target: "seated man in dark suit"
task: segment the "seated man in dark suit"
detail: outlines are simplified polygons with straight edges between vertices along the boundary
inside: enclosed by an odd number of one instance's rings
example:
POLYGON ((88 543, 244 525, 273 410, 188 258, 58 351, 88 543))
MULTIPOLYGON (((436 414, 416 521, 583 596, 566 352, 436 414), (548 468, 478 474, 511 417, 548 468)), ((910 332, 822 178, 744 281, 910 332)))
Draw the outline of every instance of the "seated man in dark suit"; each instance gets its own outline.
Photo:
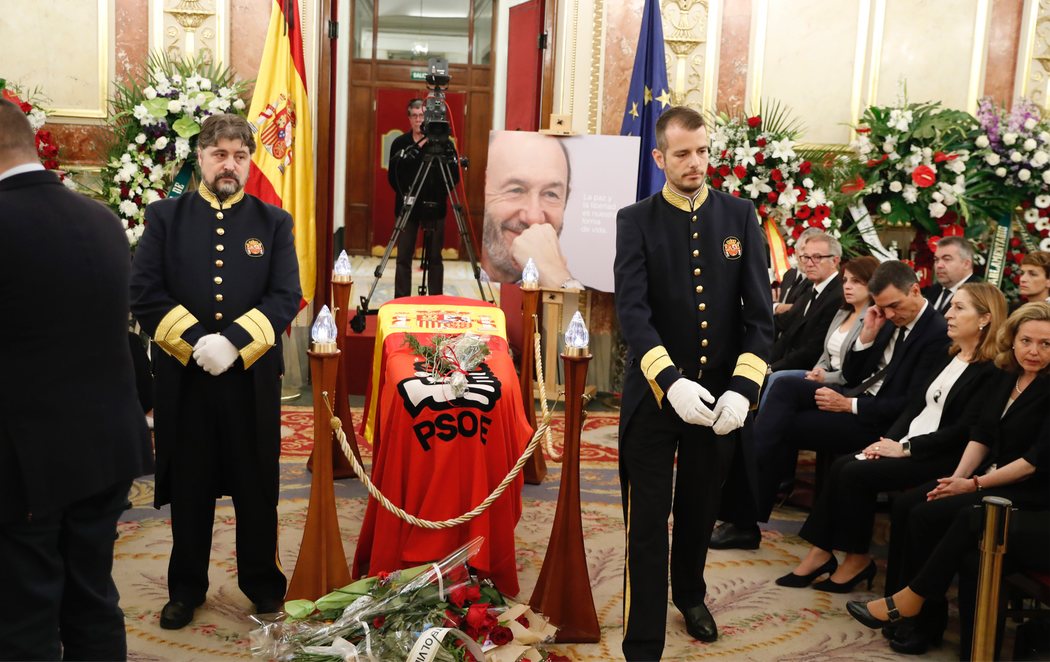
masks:
POLYGON ((799 254, 800 265, 810 286, 789 312, 785 313, 782 319, 783 329, 773 346, 770 367, 773 372, 784 370, 810 370, 821 355, 828 326, 842 302, 842 284, 839 272, 842 249, 839 241, 826 233, 817 233, 808 239, 803 252, 799 254))
MULTIPOLYGON (((781 321, 799 299, 808 292, 813 284, 804 276, 801 263, 797 267, 793 267, 787 271, 781 281, 777 300, 774 306, 774 319, 777 324, 776 331, 781 330, 781 321)), ((824 234, 821 229, 811 227, 802 232, 795 243, 795 256, 805 253, 805 245, 810 237, 819 234, 824 234)))
POLYGON ((843 373, 848 387, 832 387, 800 378, 787 377, 776 381, 754 429, 754 461, 757 466, 757 483, 754 487, 754 504, 738 504, 737 517, 716 527, 709 547, 713 549, 757 549, 761 537, 756 521, 768 521, 779 480, 793 468, 800 448, 837 453, 855 452, 882 436, 907 404, 909 398, 927 379, 947 349, 946 323, 941 315, 922 297, 914 271, 902 262, 890 261, 879 266, 868 283, 875 305, 868 309, 858 340, 844 358, 843 373))
POLYGON ((942 316, 948 311, 952 297, 961 285, 968 282, 976 282, 980 280, 973 272, 973 249, 968 239, 958 236, 947 236, 938 241, 934 259, 935 283, 923 289, 922 293, 942 316))

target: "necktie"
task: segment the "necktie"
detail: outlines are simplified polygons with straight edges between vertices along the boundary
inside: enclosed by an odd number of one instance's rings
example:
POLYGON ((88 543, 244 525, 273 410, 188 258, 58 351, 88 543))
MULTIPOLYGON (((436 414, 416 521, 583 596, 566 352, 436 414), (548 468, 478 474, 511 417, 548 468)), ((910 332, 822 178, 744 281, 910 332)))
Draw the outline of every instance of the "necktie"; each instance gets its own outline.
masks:
POLYGON ((814 286, 807 294, 806 297, 806 302, 803 314, 804 318, 807 315, 811 305, 815 301, 819 294, 814 286))
POLYGON ((907 332, 907 327, 900 327, 897 331, 897 337, 894 343, 890 361, 858 386, 844 390, 843 393, 848 397, 855 397, 863 394, 877 382, 881 380, 887 372, 893 360, 899 359, 901 355, 907 332))
POLYGON ((890 362, 900 356, 907 332, 907 327, 900 327, 897 331, 897 338, 894 344, 890 362))
POLYGON ((935 306, 936 309, 943 314, 947 311, 949 305, 953 294, 950 289, 943 289, 935 306))

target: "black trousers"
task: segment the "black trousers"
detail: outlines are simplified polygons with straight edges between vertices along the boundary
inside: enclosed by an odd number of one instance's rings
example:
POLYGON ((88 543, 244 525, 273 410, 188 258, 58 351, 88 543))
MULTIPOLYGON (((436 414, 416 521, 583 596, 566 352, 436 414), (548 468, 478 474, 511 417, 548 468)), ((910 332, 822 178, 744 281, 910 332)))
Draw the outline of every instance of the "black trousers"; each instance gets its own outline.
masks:
POLYGON ((123 613, 119 606, 119 595, 112 578, 113 552, 119 516, 126 508, 131 481, 124 481, 103 492, 72 504, 59 512, 33 517, 31 521, 0 524, 0 629, 0 660, 122 660, 126 658, 126 639, 123 613))
POLYGON ((652 398, 647 396, 632 417, 619 443, 619 467, 626 533, 626 550, 624 588, 624 634, 622 649, 626 660, 658 660, 664 647, 667 607, 668 557, 669 552, 672 602, 681 611, 703 603, 707 591, 703 575, 710 536, 715 520, 722 481, 732 455, 736 435, 716 436, 710 428, 685 424, 666 402, 661 410, 652 398), (671 548, 668 544, 668 517, 674 515, 671 548))
POLYGON ((445 221, 444 217, 433 219, 420 220, 418 212, 414 211, 398 238, 395 277, 395 297, 412 296, 412 265, 417 237, 421 225, 428 255, 428 295, 439 295, 443 293, 443 260, 441 252, 444 243, 445 221))
POLYGON ((851 413, 821 411, 817 408, 814 399, 815 392, 826 385, 796 377, 785 377, 775 381, 756 423, 754 435, 758 477, 757 484, 757 507, 759 520, 768 521, 775 499, 776 489, 782 479, 791 475, 797 462, 797 455, 800 448, 837 454, 855 453, 880 437, 882 431, 864 424, 859 417, 851 413))
POLYGON ((237 367, 215 378, 195 368, 185 371, 176 445, 173 453, 171 471, 171 512, 173 545, 168 570, 169 599, 196 606, 203 603, 209 586, 208 573, 216 498, 224 493, 232 496, 236 520, 236 550, 239 588, 255 603, 283 598, 288 584, 277 556, 277 503, 268 495, 277 491, 262 484, 260 476, 272 474, 260 472, 254 396, 253 375, 237 367))
POLYGON ((869 552, 874 524, 876 499, 880 492, 911 488, 918 484, 950 474, 957 464, 955 455, 936 458, 882 458, 875 460, 858 460, 852 455, 846 455, 837 459, 831 466, 825 484, 800 532, 801 537, 815 546, 826 551, 839 550, 849 553, 863 554, 869 552))

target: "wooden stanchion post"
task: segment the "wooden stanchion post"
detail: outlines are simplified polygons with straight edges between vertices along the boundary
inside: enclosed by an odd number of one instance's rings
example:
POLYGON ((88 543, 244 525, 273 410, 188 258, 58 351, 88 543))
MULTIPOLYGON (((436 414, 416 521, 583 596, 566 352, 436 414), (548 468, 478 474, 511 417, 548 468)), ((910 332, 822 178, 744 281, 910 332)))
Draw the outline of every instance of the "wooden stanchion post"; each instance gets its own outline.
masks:
POLYGON ((1012 502, 1006 498, 990 496, 983 498, 984 508, 983 536, 980 545, 980 562, 974 624, 974 632, 971 653, 973 662, 991 662, 994 658, 998 619, 999 597, 1003 557, 1006 552, 1008 527, 1012 502))
MULTIPOLYGON (((537 425, 533 389, 533 383, 535 376, 535 344, 532 339, 535 329, 535 319, 539 306, 540 290, 536 287, 527 287, 523 285, 521 289, 522 297, 522 344, 520 374, 520 387, 526 416, 530 426, 535 430, 537 425)), ((538 445, 533 455, 524 466, 524 483, 536 485, 541 484, 547 472, 542 446, 538 445)))
MULTIPOLYGON (((289 584, 286 600, 299 599, 314 600, 351 582, 337 517, 332 472, 332 456, 327 450, 327 444, 332 444, 333 434, 331 419, 325 401, 325 393, 330 401, 335 388, 340 353, 333 338, 318 339, 315 333, 315 341, 309 354, 313 384, 314 418, 314 449, 323 448, 322 452, 316 453, 311 485, 310 502, 295 570, 289 584)), ((325 306, 319 318, 330 314, 325 306)))
POLYGON ((582 423, 582 397, 585 389, 587 369, 591 358, 586 346, 571 346, 567 332, 566 351, 562 356, 565 379, 565 427, 561 479, 557 508, 547 551, 536 586, 529 603, 535 609, 547 616, 558 628, 557 643, 592 643, 600 641, 600 632, 590 583, 583 537, 580 498, 580 439, 582 423))

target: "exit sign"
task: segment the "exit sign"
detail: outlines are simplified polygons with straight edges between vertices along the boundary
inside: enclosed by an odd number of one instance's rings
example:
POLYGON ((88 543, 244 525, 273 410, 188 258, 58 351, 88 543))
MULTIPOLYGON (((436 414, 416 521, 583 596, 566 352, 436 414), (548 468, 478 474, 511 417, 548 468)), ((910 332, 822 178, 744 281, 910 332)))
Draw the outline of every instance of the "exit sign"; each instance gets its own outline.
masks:
POLYGON ((423 71, 414 70, 410 72, 410 80, 426 80, 427 72, 423 71))

